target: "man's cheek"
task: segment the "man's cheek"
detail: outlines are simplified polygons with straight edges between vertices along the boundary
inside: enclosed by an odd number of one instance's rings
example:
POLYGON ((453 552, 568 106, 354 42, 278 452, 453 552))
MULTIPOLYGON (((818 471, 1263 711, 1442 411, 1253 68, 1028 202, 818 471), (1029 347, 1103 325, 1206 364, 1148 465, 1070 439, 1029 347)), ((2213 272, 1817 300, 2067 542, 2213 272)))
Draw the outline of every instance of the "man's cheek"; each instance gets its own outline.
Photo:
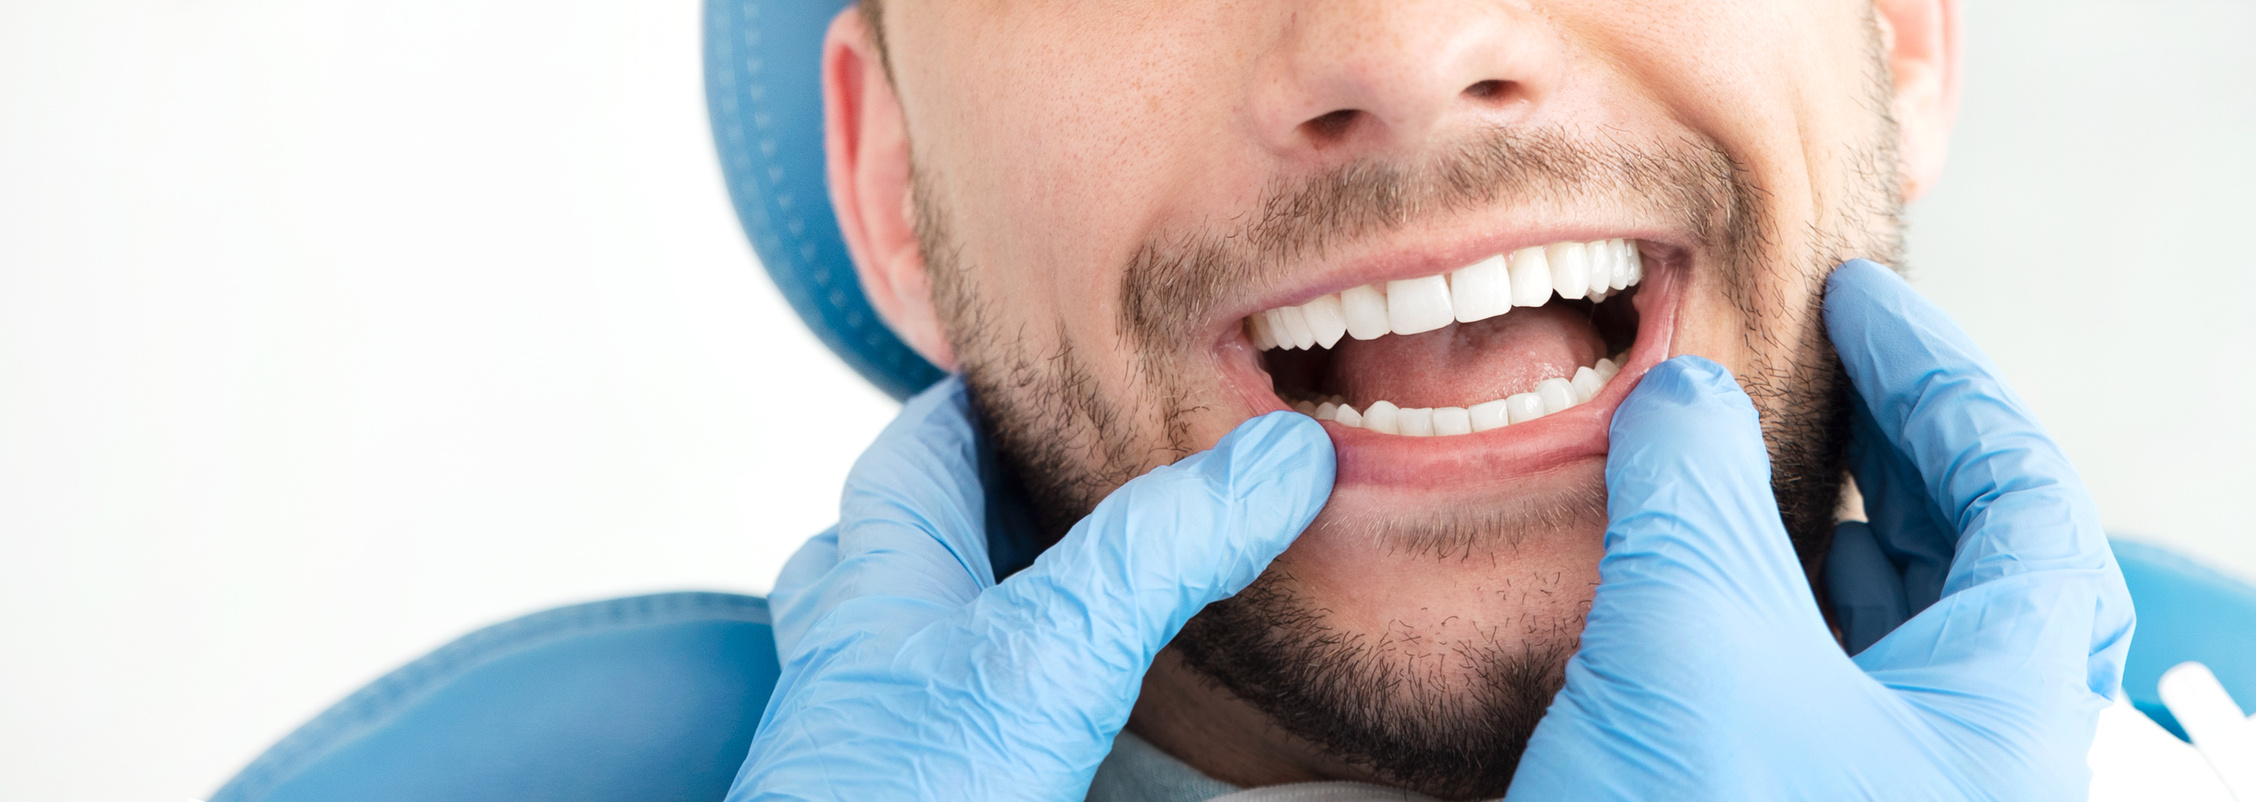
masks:
POLYGON ((1686 299, 1676 322, 1677 327, 1670 344, 1670 357, 1692 355, 1707 358, 1723 366, 1737 376, 1743 376, 1754 361, 1750 340, 1761 336, 1742 310, 1722 297, 1720 293, 1703 292, 1704 288, 1695 286, 1693 293, 1686 299))

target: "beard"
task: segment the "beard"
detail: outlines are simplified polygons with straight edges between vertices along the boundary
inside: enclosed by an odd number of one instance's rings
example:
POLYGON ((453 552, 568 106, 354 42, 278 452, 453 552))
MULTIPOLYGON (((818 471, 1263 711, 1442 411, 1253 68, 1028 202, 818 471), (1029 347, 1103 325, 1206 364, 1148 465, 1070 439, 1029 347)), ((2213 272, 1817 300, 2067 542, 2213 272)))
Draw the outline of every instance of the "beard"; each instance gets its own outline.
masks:
MULTIPOLYGON (((1174 232, 1145 242, 1122 276, 1119 327, 1135 347, 1124 372, 1140 394, 1102 390, 1095 377, 1124 371, 1091 363, 1059 328, 1052 346, 1032 347, 997 298, 981 293, 973 266, 958 263, 945 209, 915 180, 916 229, 941 312, 992 446, 1032 506, 1040 544, 1052 543, 1126 480, 1195 451, 1187 423, 1200 409, 1182 380, 1196 339, 1189 330, 1230 293, 1339 244, 1438 214, 1484 208, 1504 200, 1603 200, 1665 213, 1698 238, 1748 327, 1754 362, 1739 378, 1761 415, 1781 517, 1815 591, 1842 486, 1848 385, 1821 323, 1821 296, 1789 287, 1816 287, 1839 262, 1859 256, 1895 263, 1901 249, 1893 123, 1881 114, 1882 128, 1850 158, 1851 190, 1821 213, 1804 247, 1787 254, 1750 174, 1710 141, 1628 144, 1552 130, 1484 132, 1419 166, 1364 161, 1266 190, 1261 203, 1225 229, 1174 232)), ((1565 664, 1578 647, 1584 607, 1555 611, 1508 637, 1454 643, 1447 660, 1416 660, 1328 620, 1324 601, 1308 597, 1286 570, 1274 566, 1246 590, 1195 615, 1170 645, 1199 676, 1262 711, 1282 730, 1383 781, 1445 799, 1499 796, 1506 790, 1529 738, 1563 682, 1565 664)), ((1488 508, 1444 510, 1402 521, 1317 521, 1411 551, 1509 551, 1531 531, 1605 523, 1603 483, 1550 497, 1501 499, 1488 508)))

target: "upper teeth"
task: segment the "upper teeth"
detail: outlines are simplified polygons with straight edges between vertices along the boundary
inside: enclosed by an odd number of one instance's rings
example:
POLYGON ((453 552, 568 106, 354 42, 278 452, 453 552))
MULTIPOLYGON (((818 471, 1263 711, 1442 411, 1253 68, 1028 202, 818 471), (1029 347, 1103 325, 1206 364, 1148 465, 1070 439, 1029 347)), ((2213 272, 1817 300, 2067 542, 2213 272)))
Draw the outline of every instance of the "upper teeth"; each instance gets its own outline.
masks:
POLYGON ((1273 309, 1246 318, 1248 335, 1257 349, 1331 347, 1344 335, 1363 341, 1389 333, 1408 335, 1435 330, 1454 322, 1469 323, 1503 314, 1516 306, 1542 306, 1555 293, 1561 298, 1601 301, 1611 293, 1639 283, 1643 275, 1640 252, 1632 240, 1609 239, 1591 242, 1563 242, 1487 257, 1452 273, 1359 286, 1296 306, 1273 309))

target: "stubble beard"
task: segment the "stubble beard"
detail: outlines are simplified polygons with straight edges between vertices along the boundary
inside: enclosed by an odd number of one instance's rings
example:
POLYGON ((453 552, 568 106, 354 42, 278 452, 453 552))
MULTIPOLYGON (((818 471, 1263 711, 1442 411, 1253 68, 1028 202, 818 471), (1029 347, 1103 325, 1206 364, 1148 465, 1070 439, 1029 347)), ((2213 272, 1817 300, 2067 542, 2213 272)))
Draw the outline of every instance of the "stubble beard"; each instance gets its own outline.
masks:
MULTIPOLYGON (((1062 328, 1040 348, 979 287, 973 266, 960 264, 945 209, 916 181, 916 228, 941 310, 989 439, 1030 502, 1042 544, 1053 543, 1119 484, 1196 450, 1186 423, 1198 412, 1179 379, 1195 339, 1179 327, 1255 276, 1365 234, 1391 230, 1428 215, 1470 209, 1526 193, 1624 192, 1678 212, 1718 257, 1713 265, 1745 320, 1752 365, 1738 377, 1760 411, 1781 517, 1814 587, 1830 539, 1843 476, 1848 383, 1822 328, 1818 294, 1786 298, 1787 275, 1818 283, 1839 262, 1858 256, 1896 263, 1901 247, 1892 122, 1881 111, 1884 130, 1857 148, 1850 191, 1823 210, 1799 254, 1781 253, 1762 190, 1719 148, 1703 142, 1654 151, 1551 134, 1493 134, 1418 169, 1363 163, 1271 191, 1244 227, 1155 238, 1140 250, 1121 281, 1122 328, 1141 349, 1127 368, 1129 384, 1144 392, 1111 396, 1062 328)), ((1448 800, 1503 795, 1532 733, 1563 681, 1564 665, 1578 647, 1585 606, 1575 605, 1484 639, 1454 641, 1446 662, 1416 660, 1386 647, 1381 637, 1333 626, 1322 599, 1309 598, 1289 573, 1272 567, 1248 589, 1195 615, 1171 645, 1206 680, 1264 712, 1279 728, 1379 780, 1448 800)), ((1368 526, 1348 536, 1378 538, 1405 551, 1481 553, 1506 562, 1523 534, 1545 528, 1604 526, 1603 484, 1538 499, 1499 499, 1494 506, 1368 526)))

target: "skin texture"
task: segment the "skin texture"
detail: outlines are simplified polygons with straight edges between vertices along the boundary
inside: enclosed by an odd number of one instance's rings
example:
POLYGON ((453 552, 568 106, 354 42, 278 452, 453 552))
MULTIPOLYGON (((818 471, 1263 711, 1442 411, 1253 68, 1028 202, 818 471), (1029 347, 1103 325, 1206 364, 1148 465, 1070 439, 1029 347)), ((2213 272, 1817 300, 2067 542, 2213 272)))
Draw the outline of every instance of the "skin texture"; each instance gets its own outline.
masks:
MULTIPOLYGON (((971 380, 989 431, 1055 533, 1127 479, 1211 445, 1239 421, 1281 407, 1238 325, 1242 316, 1369 281, 1436 274, 1496 251, 1566 239, 1639 237, 1669 289, 1641 288, 1650 363, 1675 354, 1705 355, 1738 375, 1761 412, 1785 520, 1812 576, 1838 499, 1840 380, 1815 305, 1827 269, 1850 256, 1896 260, 1901 206, 1939 174, 1956 96, 1955 12, 1949 0, 1727 0, 1723 2, 1122 2, 1097 4, 887 0, 877 38, 862 13, 836 20, 823 54, 831 185, 842 228, 875 307, 914 349, 971 380)), ((1333 427, 1342 478, 1325 512, 1249 591, 1198 616, 1148 674, 1130 728, 1210 775, 1240 785, 1360 778, 1462 799, 1500 793, 1582 627, 1605 530, 1603 417, 1594 412, 1537 431, 1405 449, 1333 427)))

